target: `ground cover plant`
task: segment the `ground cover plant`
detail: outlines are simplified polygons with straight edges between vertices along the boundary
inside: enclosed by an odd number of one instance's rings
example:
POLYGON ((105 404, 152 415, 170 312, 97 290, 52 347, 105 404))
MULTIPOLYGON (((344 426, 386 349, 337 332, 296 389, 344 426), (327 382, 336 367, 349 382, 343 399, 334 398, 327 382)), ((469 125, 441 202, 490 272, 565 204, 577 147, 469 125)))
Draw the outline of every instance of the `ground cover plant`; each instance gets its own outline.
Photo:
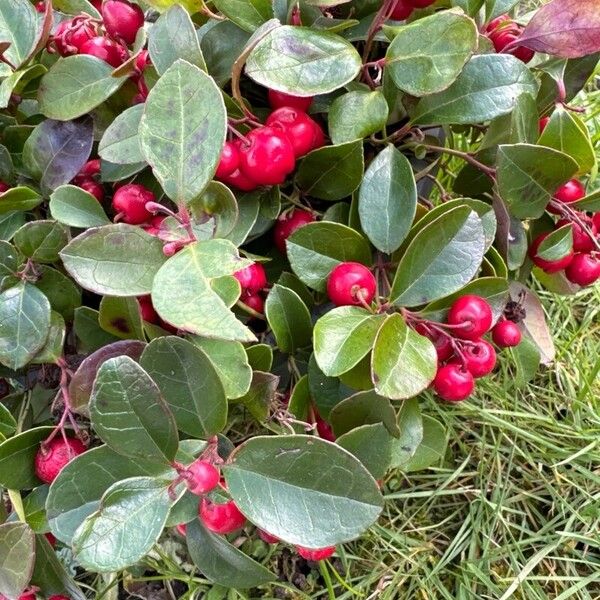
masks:
POLYGON ((586 121, 598 113, 592 90, 587 102, 573 99, 593 78, 600 50, 600 12, 596 1, 555 0, 529 13, 512 1, 341 0, 143 2, 68 0, 35 3, 16 0, 0 8, 0 392, 0 485, 4 491, 0 537, 0 594, 8 598, 163 597, 411 597, 573 597, 592 598, 598 570, 592 535, 598 520, 597 415, 597 291, 592 287, 600 277, 600 196, 595 183, 597 157, 586 121), (573 356, 579 377, 535 378, 573 356), (530 477, 541 460, 560 481, 530 477), (524 488, 501 485, 516 463, 524 488), (475 473, 481 486, 454 485, 475 473), (575 400, 556 405, 556 388, 575 400), (496 407, 481 406, 481 397, 497 400, 496 407), (424 472, 416 486, 411 474, 424 472))

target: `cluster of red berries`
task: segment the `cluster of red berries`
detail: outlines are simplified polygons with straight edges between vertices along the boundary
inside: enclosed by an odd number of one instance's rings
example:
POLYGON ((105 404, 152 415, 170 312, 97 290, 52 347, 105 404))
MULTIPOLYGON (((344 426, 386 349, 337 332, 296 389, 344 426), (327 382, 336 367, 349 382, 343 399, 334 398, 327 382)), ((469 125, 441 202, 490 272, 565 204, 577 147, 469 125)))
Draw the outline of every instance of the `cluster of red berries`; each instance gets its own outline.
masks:
POLYGON ((79 187, 92 195, 101 203, 104 199, 104 189, 99 180, 101 168, 100 159, 93 159, 86 162, 75 177, 72 179, 71 183, 79 187))
POLYGON ((296 159, 319 147, 324 144, 324 134, 319 124, 306 113, 312 102, 312 98, 296 97, 269 89, 269 103, 274 110, 267 118, 264 126, 257 127, 246 134, 225 143, 216 172, 216 178, 242 191, 251 191, 261 186, 278 185, 284 183, 288 175, 295 169, 296 159))
POLYGON ((408 19, 414 10, 427 7, 435 3, 436 0, 398 0, 390 16, 391 19, 396 20, 403 20, 408 19))
POLYGON ((512 20, 509 15, 502 15, 489 22, 485 29, 487 36, 494 46, 497 53, 506 53, 511 54, 525 63, 530 62, 536 53, 532 50, 523 46, 513 46, 514 42, 519 38, 522 32, 522 28, 519 24, 512 20))
POLYGON ((240 284, 242 290, 241 301, 247 306, 258 313, 263 314, 265 301, 263 293, 267 285, 267 276, 264 267, 259 263, 254 262, 249 266, 234 273, 234 276, 240 284))
POLYGON ((552 274, 564 271, 566 277, 570 282, 583 287, 591 285, 600 279, 600 212, 591 217, 585 213, 571 209, 568 205, 583 198, 586 192, 582 183, 576 179, 572 179, 559 188, 547 208, 548 213, 561 216, 555 225, 555 230, 565 227, 572 227, 573 245, 569 252, 565 256, 552 260, 539 255, 540 246, 551 232, 542 233, 533 240, 529 250, 530 257, 534 264, 547 273, 552 274))
POLYGON ((492 344, 481 338, 491 330, 493 342, 500 348, 513 347, 520 343, 522 336, 519 328, 513 321, 503 318, 492 328, 493 317, 491 307, 485 299, 475 295, 465 295, 454 301, 448 312, 446 324, 423 320, 408 321, 410 325, 420 334, 431 340, 435 347, 438 360, 438 371, 431 386, 439 397, 450 402, 460 402, 471 395, 475 387, 475 379, 483 377, 491 373, 496 365, 496 352, 492 344))

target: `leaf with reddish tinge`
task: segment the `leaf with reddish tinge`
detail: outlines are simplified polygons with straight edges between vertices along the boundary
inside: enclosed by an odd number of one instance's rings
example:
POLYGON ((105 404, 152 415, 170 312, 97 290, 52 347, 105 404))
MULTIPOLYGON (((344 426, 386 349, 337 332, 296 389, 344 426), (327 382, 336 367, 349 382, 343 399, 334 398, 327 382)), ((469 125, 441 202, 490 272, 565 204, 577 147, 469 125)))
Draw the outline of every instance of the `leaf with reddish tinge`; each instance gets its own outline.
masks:
POLYGON ((600 6, 597 0, 554 0, 539 9, 524 30, 518 41, 518 45, 525 46, 535 51, 565 58, 577 58, 600 51, 600 6))

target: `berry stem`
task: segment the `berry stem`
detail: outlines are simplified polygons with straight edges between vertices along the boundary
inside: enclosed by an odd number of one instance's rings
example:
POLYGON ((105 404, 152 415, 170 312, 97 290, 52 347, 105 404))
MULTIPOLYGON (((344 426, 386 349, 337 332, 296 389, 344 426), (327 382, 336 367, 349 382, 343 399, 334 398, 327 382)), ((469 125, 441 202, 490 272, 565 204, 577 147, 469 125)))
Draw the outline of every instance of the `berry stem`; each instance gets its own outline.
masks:
POLYGON ((396 7, 399 0, 384 0, 379 10, 375 16, 367 33, 367 37, 362 57, 362 63, 369 63, 368 59, 374 42, 375 36, 381 28, 383 24, 390 16, 396 7))
POLYGON ((247 313, 254 318, 260 319, 261 320, 265 320, 265 316, 248 306, 240 300, 239 299, 236 303, 236 304, 240 309, 247 313))
POLYGON ((578 212, 566 204, 555 200, 551 200, 550 205, 555 209, 559 211, 563 217, 572 222, 576 223, 589 237, 592 241, 597 251, 600 251, 600 243, 592 231, 584 221, 580 218, 578 212))
POLYGON ((422 146, 428 150, 434 152, 444 153, 459 157, 481 171, 491 179, 496 180, 496 171, 495 169, 484 164, 476 159, 469 153, 449 148, 419 143, 418 145, 422 146))

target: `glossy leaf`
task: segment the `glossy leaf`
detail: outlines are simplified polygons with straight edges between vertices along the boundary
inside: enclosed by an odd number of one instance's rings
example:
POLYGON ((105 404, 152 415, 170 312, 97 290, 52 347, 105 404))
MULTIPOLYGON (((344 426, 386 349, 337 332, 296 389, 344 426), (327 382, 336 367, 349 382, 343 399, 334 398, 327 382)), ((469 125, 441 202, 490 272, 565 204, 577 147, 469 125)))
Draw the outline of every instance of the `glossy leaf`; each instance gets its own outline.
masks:
POLYGON ((9 597, 18 597, 28 585, 33 569, 35 558, 35 536, 30 527, 25 523, 5 523, 0 526, 0 593, 9 597))
POLYGON ((249 412, 257 421, 262 423, 266 421, 269 415, 270 409, 273 404, 279 381, 279 377, 268 372, 254 371, 252 377, 252 381, 249 389, 247 393, 236 401, 244 405, 249 412))
POLYGON ((246 31, 252 33, 264 23, 273 18, 273 9, 269 0, 215 0, 214 4, 217 9, 239 27, 246 31))
POLYGON ((43 200, 42 196, 30 188, 23 186, 18 186, 10 189, 1 195, 0 208, 0 216, 15 211, 28 211, 38 206, 43 200))
POLYGON ((388 119, 388 106, 383 94, 378 91, 353 91, 338 97, 332 104, 328 116, 329 134, 333 144, 341 144, 366 137, 383 129, 388 119))
POLYGON ((55 311, 51 311, 50 326, 48 336, 44 345, 39 352, 35 355, 31 361, 32 364, 40 364, 55 363, 63 356, 63 349, 66 333, 65 323, 63 317, 55 311))
POLYGON ((278 347, 282 352, 293 353, 298 349, 310 345, 312 330, 311 317, 307 307, 299 296, 292 290, 276 283, 269 292, 265 306, 265 315, 274 335, 278 347))
POLYGON ((240 509, 253 523, 285 541, 314 548, 332 545, 353 539, 373 523, 382 509, 382 498, 374 480, 357 459, 337 446, 311 436, 290 435, 273 437, 254 437, 237 448, 224 471, 229 492, 240 509))
POLYGON ((143 458, 168 463, 173 460, 178 446, 177 430, 174 419, 157 386, 143 369, 127 355, 106 360, 98 370, 89 407, 90 415, 95 432, 103 441, 118 453, 134 458, 143 458))
POLYGON ((9 44, 4 53, 4 54, 9 63, 17 68, 23 64, 28 57, 36 41, 38 26, 37 15, 31 3, 26 0, 15 0, 3 5, 2 10, 0 10, 0 40, 9 44))
POLYGON ((336 441, 338 445, 354 455, 367 469, 373 477, 378 479, 383 477, 390 466, 391 460, 391 454, 393 438, 382 423, 375 423, 360 426, 339 436, 336 441))

